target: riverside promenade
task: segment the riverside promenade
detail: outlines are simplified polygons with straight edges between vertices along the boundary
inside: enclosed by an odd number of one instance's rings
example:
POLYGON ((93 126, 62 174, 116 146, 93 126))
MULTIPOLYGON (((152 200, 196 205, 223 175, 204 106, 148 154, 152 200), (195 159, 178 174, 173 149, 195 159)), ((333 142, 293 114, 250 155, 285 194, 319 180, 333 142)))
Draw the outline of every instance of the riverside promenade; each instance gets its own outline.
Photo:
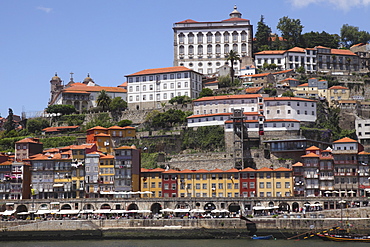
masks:
POLYGON ((342 222, 341 218, 324 218, 266 217, 250 218, 250 222, 236 218, 193 219, 121 219, 99 220, 50 220, 38 221, 32 220, 10 221, 0 221, 0 241, 18 240, 69 239, 170 239, 174 238, 179 239, 199 239, 206 238, 210 239, 221 238, 247 238, 251 233, 251 224, 256 227, 254 234, 262 235, 271 234, 276 238, 285 239, 300 234, 308 234, 318 232, 345 223, 350 223, 351 228, 359 232, 367 232, 370 226, 370 219, 366 218, 345 218, 342 222))

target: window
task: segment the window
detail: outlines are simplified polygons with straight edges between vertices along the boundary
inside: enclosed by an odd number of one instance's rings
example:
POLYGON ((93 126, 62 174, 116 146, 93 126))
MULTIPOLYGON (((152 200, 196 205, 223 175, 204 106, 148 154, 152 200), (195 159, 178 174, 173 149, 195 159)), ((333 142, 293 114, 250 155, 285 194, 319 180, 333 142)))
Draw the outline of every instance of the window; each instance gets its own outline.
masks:
POLYGON ((223 189, 223 183, 219 183, 218 185, 218 189, 223 189))
POLYGON ((266 188, 271 188, 271 182, 266 182, 266 188))
POLYGON ((285 188, 290 188, 290 182, 285 182, 285 188))
POLYGON ((259 184, 259 188, 262 188, 260 189, 264 188, 264 182, 260 182, 259 184))
POLYGON ((281 182, 276 182, 276 188, 281 188, 281 182))

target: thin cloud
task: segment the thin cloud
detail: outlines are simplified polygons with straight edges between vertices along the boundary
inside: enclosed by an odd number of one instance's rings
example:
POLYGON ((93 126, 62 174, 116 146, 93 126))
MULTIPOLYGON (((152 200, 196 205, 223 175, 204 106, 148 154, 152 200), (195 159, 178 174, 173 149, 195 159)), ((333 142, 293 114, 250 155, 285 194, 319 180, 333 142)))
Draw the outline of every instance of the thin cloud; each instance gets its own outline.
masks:
POLYGON ((320 4, 320 3, 333 5, 334 7, 348 11, 349 10, 353 7, 366 7, 370 5, 370 0, 304 0, 306 1, 298 0, 289 0, 295 7, 302 8, 307 6, 311 4, 320 4))
POLYGON ((37 8, 37 9, 45 12, 45 13, 49 13, 54 9, 40 6, 38 7, 37 8))

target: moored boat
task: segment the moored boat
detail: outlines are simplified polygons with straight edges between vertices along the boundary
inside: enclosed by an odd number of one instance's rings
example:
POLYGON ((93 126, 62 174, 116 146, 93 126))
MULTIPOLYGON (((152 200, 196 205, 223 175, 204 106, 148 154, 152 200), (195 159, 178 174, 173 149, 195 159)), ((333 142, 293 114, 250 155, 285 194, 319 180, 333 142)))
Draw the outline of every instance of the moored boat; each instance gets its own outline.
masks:
POLYGON ((273 239, 273 236, 272 235, 262 236, 253 235, 252 238, 252 239, 259 240, 266 240, 273 239))
POLYGON ((369 235, 347 234, 342 235, 332 234, 316 234, 318 237, 326 241, 346 242, 370 242, 370 237, 369 235))

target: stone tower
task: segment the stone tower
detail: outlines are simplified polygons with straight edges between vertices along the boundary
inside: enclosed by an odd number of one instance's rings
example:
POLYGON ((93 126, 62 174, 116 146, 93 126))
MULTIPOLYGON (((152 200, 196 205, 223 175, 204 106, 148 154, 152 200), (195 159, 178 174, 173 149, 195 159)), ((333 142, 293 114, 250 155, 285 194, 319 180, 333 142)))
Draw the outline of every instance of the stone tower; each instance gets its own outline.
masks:
POLYGON ((57 73, 55 73, 55 75, 50 81, 50 88, 51 86, 50 95, 50 99, 48 104, 50 105, 55 99, 55 98, 57 95, 64 87, 62 83, 62 80, 57 75, 57 73))

